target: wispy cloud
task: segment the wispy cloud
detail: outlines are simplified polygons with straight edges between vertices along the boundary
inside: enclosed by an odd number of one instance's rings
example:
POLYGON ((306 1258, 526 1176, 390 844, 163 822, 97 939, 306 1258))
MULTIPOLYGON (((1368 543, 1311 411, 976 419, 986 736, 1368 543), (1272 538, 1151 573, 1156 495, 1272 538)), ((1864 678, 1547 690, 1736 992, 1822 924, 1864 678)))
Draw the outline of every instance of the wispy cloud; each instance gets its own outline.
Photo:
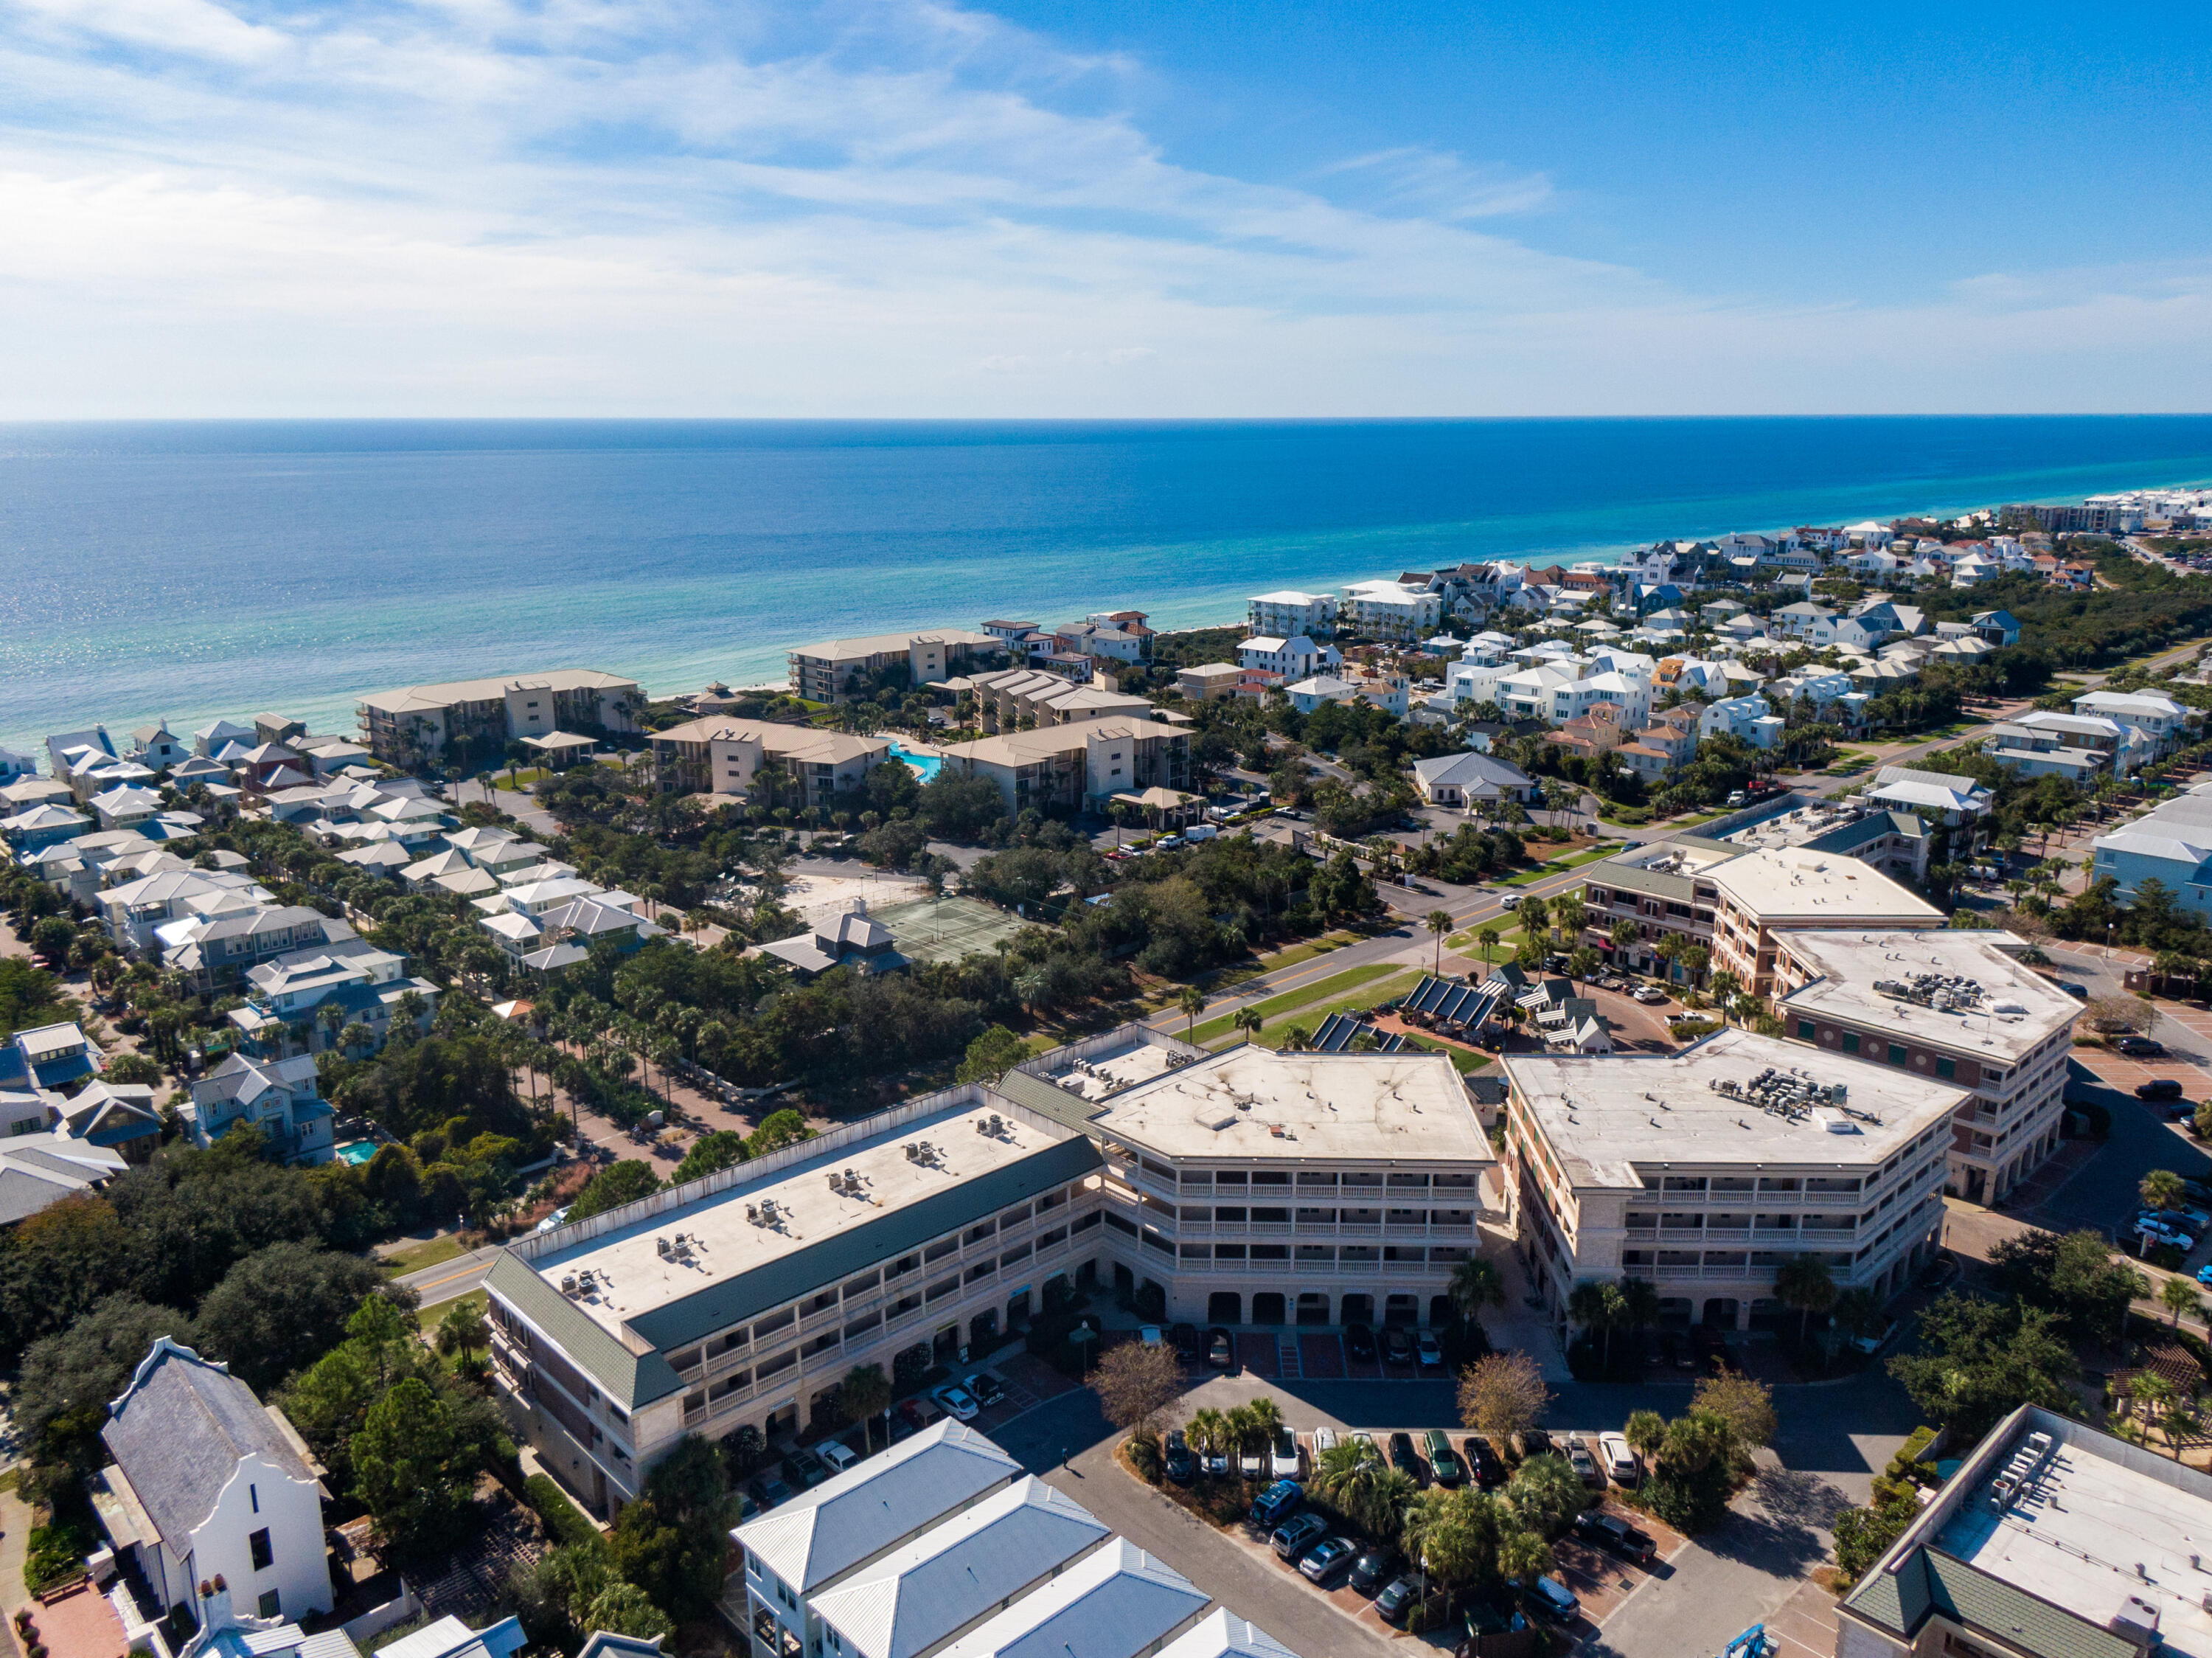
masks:
POLYGON ((2142 407, 2199 402, 2212 352, 2207 267, 1989 277, 1909 308, 1797 309, 1719 260, 1706 291, 1683 291, 1621 264, 1560 256, 1534 245, 1553 183, 1413 146, 1350 156, 1297 186, 1224 177, 1177 162, 1128 114, 1141 64, 1061 48, 975 9, 907 0, 850 0, 805 10, 762 0, 359 0, 311 8, 293 0, 0 0, 0 286, 12 320, 0 416, 266 412, 1347 413, 2095 405, 2091 384, 2142 407))

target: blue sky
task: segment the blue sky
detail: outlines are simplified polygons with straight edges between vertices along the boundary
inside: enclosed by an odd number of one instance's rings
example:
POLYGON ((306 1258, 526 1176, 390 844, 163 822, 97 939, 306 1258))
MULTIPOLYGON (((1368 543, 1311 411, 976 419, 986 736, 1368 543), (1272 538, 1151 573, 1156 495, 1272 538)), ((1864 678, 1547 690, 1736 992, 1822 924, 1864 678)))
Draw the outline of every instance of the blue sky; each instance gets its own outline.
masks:
POLYGON ((9 324, 0 418, 232 414, 1327 415, 2203 409, 2212 381, 2212 10, 2203 7, 1261 5, 1218 0, 787 4, 661 0, 0 0, 0 301, 9 324))

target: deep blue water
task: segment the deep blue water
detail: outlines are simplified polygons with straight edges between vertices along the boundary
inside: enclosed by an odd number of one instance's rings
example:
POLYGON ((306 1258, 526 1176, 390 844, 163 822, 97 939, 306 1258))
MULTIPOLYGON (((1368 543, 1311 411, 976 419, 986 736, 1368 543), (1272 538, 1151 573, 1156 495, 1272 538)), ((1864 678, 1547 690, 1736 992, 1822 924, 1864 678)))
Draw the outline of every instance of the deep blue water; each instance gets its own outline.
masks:
POLYGON ((28 747, 51 731, 105 720, 116 731, 161 714, 186 727, 273 709, 349 729, 356 694, 407 683, 571 664, 631 673, 655 692, 780 678, 785 649, 818 637, 1013 616, 1049 624, 1101 608, 1142 607, 1164 626, 1235 622, 1248 594, 1284 585, 1328 585, 1475 557, 1601 558, 1650 539, 1845 521, 2212 479, 2212 418, 2027 418, 1233 423, 302 422, 0 426, 0 747, 28 747))

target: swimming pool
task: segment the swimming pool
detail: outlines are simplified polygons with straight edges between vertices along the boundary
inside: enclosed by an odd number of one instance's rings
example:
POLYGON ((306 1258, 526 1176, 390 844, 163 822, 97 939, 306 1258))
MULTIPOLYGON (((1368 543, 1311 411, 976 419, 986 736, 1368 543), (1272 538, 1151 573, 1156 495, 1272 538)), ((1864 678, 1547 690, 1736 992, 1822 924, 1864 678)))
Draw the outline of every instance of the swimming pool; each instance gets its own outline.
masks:
POLYGON ((925 784, 933 780, 942 768, 943 761, 940 758, 918 755, 907 749, 896 740, 889 744, 889 753, 906 764, 917 773, 921 782, 925 784))
POLYGON ((349 1143, 337 1147, 335 1154, 337 1158, 350 1164, 362 1165, 372 1161, 378 1149, 373 1142, 364 1140, 349 1143))

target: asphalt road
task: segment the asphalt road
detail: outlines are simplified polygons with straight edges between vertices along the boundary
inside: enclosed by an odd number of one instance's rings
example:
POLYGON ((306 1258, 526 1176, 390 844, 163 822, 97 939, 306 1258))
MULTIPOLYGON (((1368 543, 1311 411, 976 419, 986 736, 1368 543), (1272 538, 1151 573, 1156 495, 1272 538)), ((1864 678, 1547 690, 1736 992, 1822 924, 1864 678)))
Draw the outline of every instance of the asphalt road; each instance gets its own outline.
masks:
POLYGON ((500 1251, 499 1247, 488 1247, 399 1277, 397 1283, 418 1293, 422 1307, 428 1308, 463 1296, 483 1283, 500 1251))

